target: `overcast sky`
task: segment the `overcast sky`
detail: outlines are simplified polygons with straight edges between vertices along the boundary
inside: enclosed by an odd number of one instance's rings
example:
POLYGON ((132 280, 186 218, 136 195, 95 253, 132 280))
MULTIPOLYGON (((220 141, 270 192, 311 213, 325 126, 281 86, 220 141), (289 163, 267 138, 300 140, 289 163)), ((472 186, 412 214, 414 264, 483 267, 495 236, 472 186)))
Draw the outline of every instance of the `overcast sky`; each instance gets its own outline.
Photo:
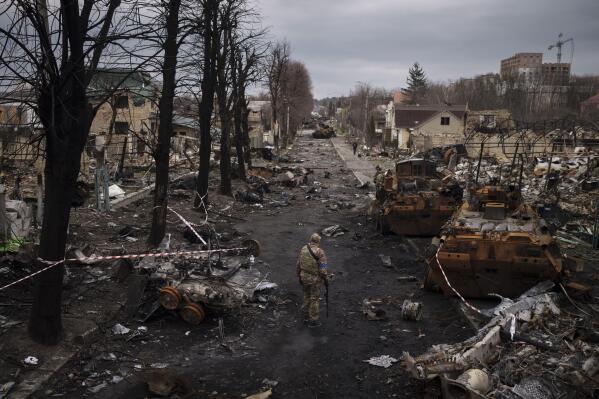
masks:
MULTIPOLYGON (((431 81, 445 81, 490 72, 499 72, 499 61, 518 52, 544 52, 544 62, 556 62, 556 51, 547 51, 548 45, 556 41, 559 32, 564 32, 565 38, 574 37, 575 49, 572 69, 575 74, 599 73, 599 0, 257 0, 264 18, 264 25, 270 26, 273 37, 287 39, 291 44, 293 57, 306 63, 311 74, 316 98, 346 94, 359 80, 387 88, 401 87, 405 84, 408 67, 415 61, 420 62, 431 81)), ((563 60, 570 61, 571 47, 568 43, 563 50, 563 60)))

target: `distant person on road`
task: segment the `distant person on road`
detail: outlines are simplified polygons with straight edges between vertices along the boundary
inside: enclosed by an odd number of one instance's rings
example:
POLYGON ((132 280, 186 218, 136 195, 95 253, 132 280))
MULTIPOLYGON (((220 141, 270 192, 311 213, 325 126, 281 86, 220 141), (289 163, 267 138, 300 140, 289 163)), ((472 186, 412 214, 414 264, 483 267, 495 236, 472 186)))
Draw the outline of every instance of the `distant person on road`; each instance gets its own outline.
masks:
POLYGON ((303 288, 304 297, 303 308, 307 311, 308 317, 305 321, 307 321, 309 327, 317 327, 321 325, 319 321, 319 306, 320 290, 321 286, 328 277, 327 270, 327 259, 324 250, 320 248, 321 236, 314 232, 311 237, 309 243, 301 248, 297 262, 297 274, 299 281, 303 288))
POLYGON ((356 155, 358 144, 355 140, 352 144, 353 152, 354 156, 356 155))

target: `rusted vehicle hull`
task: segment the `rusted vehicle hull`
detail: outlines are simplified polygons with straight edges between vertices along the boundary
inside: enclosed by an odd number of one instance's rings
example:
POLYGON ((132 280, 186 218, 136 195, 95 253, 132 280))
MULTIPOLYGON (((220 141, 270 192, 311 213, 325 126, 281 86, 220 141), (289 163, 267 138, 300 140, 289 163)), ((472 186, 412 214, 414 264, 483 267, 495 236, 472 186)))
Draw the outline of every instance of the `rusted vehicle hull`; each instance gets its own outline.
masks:
POLYGON ((433 236, 438 234, 443 226, 461 203, 462 191, 456 182, 450 182, 436 171, 436 164, 430 160, 413 158, 401 161, 396 164, 395 176, 393 176, 390 169, 383 175, 379 168, 374 180, 377 185, 377 207, 380 203, 378 224, 382 233, 394 233, 398 235, 417 236, 433 236))
POLYGON ((525 234, 515 233, 499 240, 495 239, 480 239, 472 237, 453 238, 447 241, 437 253, 429 259, 429 269, 426 280, 425 286, 438 285, 445 294, 452 296, 456 293, 449 287, 440 269, 441 264, 450 285, 463 296, 471 298, 484 298, 493 293, 506 297, 517 297, 540 282, 546 280, 555 281, 559 280, 562 270, 561 258, 557 247, 553 243, 548 249, 542 242, 526 242, 527 238, 525 234))
POLYGON ((416 236, 432 236, 437 235, 454 211, 456 207, 448 206, 438 209, 424 209, 418 210, 403 206, 392 206, 384 209, 382 217, 383 219, 382 224, 386 227, 388 232, 392 232, 397 235, 416 236))

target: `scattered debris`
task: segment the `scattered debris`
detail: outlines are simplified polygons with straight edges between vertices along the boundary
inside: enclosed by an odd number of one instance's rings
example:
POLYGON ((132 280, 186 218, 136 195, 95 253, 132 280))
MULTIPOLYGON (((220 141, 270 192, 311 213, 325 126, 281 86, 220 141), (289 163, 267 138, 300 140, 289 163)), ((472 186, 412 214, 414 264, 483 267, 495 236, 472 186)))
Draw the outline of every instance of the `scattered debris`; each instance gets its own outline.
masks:
POLYGON ((382 264, 386 267, 392 267, 392 264, 391 257, 386 255, 380 254, 379 255, 380 259, 381 257, 382 264))
POLYGON ((139 377, 141 381, 146 383, 148 387, 148 391, 156 395, 164 397, 171 397, 176 394, 180 397, 183 396, 188 395, 192 392, 191 385, 188 379, 174 372, 167 369, 160 369, 156 370, 151 370, 141 373, 139 377))
POLYGON ((105 383, 102 383, 92 387, 89 387, 87 390, 90 392, 95 394, 99 392, 108 386, 108 384, 104 382, 105 383))
POLYGON ((505 399, 543 397, 577 398, 584 393, 589 395, 599 387, 596 377, 599 371, 599 347, 597 340, 576 332, 591 321, 582 319, 570 312, 563 312, 557 305, 560 301, 560 295, 555 293, 538 293, 550 286, 543 283, 522 295, 517 301, 504 301, 489 313, 495 315, 470 339, 453 345, 443 344, 433 346, 428 352, 417 357, 404 353, 405 366, 414 379, 429 381, 440 379, 444 392, 448 389, 468 395, 472 391, 485 396, 505 399), (473 372, 484 365, 486 370, 473 372), (541 396, 533 396, 534 391, 541 396))
POLYGON ((379 307, 383 304, 383 300, 368 299, 364 299, 362 303, 362 311, 366 316, 368 320, 378 321, 387 319, 386 311, 379 307))
POLYGON ((32 356, 27 356, 23 361, 23 363, 29 365, 33 366, 38 365, 39 361, 40 360, 36 357, 32 356))
POLYGON ((111 330, 113 334, 118 335, 124 335, 128 334, 131 330, 128 328, 119 323, 118 323, 114 325, 111 330))
POLYGON ((403 303, 401 313, 403 319, 406 320, 419 321, 422 316, 422 303, 417 302, 413 302, 407 299, 403 303))
POLYGON ((364 360, 364 362, 368 363, 374 366, 380 367, 387 368, 391 367, 394 363, 398 361, 397 359, 392 357, 388 355, 383 355, 376 357, 372 357, 368 360, 364 360))
POLYGON ((268 390, 263 392, 248 396, 244 399, 266 399, 271 397, 272 395, 272 389, 268 389, 268 390))
POLYGON ((322 234, 328 237, 337 237, 343 235, 347 232, 349 231, 349 230, 339 225, 333 225, 331 226, 326 228, 321 231, 322 234))
POLYGON ((411 276, 400 276, 396 278, 398 281, 403 282, 408 282, 417 281, 417 277, 413 276, 409 275, 411 276))

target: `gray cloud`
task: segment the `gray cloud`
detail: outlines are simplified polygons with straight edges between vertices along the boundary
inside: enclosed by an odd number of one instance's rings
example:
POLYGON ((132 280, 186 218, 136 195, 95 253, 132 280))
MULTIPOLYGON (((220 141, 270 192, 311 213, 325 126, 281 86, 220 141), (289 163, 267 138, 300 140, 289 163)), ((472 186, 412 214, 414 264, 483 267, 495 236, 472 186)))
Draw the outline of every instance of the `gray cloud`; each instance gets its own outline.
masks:
MULTIPOLYGON (((289 39, 294 57, 305 62, 312 75, 316 97, 346 94, 358 81, 366 81, 374 85, 392 88, 404 85, 408 68, 415 61, 420 61, 431 80, 444 81, 490 72, 498 72, 500 59, 525 51, 544 52, 544 61, 555 61, 557 53, 547 51, 548 45, 555 41, 559 32, 575 39, 573 70, 576 74, 599 73, 599 0, 328 0, 257 0, 264 17, 264 24, 270 26, 273 37, 289 39)), ((570 48, 568 44, 564 49, 564 59, 570 61, 570 48)))

